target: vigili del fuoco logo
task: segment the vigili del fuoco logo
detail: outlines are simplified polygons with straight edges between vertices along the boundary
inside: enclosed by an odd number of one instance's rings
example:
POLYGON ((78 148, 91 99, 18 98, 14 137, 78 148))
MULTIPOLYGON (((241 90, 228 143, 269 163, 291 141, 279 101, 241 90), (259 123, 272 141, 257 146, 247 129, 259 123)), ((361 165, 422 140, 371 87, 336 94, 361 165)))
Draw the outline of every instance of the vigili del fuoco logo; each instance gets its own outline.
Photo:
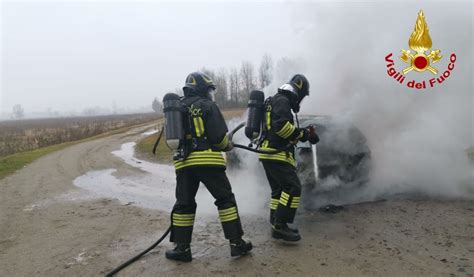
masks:
POLYGON ((387 70, 387 74, 400 84, 406 84, 407 87, 421 90, 434 87, 443 83, 451 74, 455 67, 456 57, 455 53, 452 53, 449 58, 449 63, 446 70, 441 73, 436 66, 437 62, 443 59, 440 49, 432 49, 432 41, 429 32, 428 26, 425 20, 423 10, 419 10, 414 30, 411 35, 408 42, 409 50, 401 49, 400 59, 407 65, 401 72, 396 70, 393 54, 389 53, 385 58, 387 70), (406 81, 408 76, 417 74, 417 73, 430 74, 430 78, 419 81, 414 79, 406 81))

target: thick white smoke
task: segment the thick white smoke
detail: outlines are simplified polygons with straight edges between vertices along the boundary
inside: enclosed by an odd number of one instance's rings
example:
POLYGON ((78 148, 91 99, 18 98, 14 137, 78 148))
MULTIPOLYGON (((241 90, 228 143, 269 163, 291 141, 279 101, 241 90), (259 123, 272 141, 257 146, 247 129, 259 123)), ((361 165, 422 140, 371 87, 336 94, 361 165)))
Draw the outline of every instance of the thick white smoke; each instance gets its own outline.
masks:
MULTIPOLYGON (((303 104, 302 113, 339 116, 353 122, 366 136, 372 153, 373 167, 369 192, 373 194, 419 192, 434 196, 474 198, 473 170, 465 151, 473 145, 473 47, 472 39, 473 13, 472 3, 437 3, 414 5, 406 3, 376 4, 321 3, 317 4, 307 4, 295 10, 296 31, 300 35, 294 46, 306 63, 301 73, 305 73, 311 84, 311 95, 303 104), (420 90, 407 88, 406 83, 401 85, 387 75, 385 56, 392 52, 396 70, 403 70, 405 64, 399 59, 400 49, 408 49, 408 39, 414 27, 418 11, 423 8, 433 43, 433 49, 440 49, 444 59, 433 65, 442 72, 447 69, 450 54, 455 53, 457 58, 453 72, 445 82, 430 89, 420 90)), ((433 77, 429 72, 420 73, 410 72, 406 79, 427 80, 433 77)))

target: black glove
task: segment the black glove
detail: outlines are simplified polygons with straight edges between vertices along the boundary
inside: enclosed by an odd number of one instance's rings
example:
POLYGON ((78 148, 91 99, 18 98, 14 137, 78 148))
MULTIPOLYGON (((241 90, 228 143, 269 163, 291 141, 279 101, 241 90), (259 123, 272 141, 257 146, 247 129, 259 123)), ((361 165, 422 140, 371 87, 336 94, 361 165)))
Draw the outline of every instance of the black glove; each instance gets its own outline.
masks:
POLYGON ((308 141, 312 144, 315 144, 319 142, 319 136, 317 135, 315 127, 312 125, 311 125, 307 127, 308 137, 307 136, 308 141))
POLYGON ((299 128, 299 130, 298 130, 300 134, 299 141, 304 142, 306 142, 307 141, 309 137, 309 133, 308 129, 304 128, 299 128))

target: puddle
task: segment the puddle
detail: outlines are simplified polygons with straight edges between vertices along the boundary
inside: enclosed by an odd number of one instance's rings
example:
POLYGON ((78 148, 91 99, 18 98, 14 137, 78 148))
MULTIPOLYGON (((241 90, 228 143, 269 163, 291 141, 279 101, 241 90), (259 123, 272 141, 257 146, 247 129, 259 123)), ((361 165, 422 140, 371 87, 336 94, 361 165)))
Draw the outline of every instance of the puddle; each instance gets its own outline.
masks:
MULTIPOLYGON (((114 151, 111 153, 122 159, 125 163, 142 170, 142 173, 139 172, 132 175, 118 177, 117 169, 113 168, 102 170, 90 171, 83 175, 78 177, 73 181, 74 185, 94 194, 99 197, 103 197, 117 199, 122 203, 147 208, 170 211, 174 205, 175 199, 175 170, 173 166, 153 163, 135 158, 134 153, 135 142, 130 142, 122 145, 120 150, 114 151)), ((207 190, 201 185, 196 198, 198 205, 198 212, 202 214, 217 214, 216 208, 213 203, 215 201, 207 190)))

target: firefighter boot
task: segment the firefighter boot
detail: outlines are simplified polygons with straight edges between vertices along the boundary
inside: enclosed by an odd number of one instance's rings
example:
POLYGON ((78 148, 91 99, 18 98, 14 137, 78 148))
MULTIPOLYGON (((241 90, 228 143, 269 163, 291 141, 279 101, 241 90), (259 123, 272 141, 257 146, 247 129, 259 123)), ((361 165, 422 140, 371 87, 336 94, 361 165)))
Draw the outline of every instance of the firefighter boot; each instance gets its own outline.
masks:
POLYGON ((287 225, 288 228, 291 232, 299 234, 299 230, 295 227, 291 227, 287 225))
MULTIPOLYGON (((270 210, 270 222, 272 226, 275 224, 275 210, 270 210)), ((287 225, 288 229, 293 232, 295 233, 299 233, 299 230, 297 228, 293 228, 287 225)))
POLYGON ((184 243, 177 243, 177 246, 172 250, 167 250, 165 255, 167 259, 168 259, 185 262, 189 262, 192 260, 192 256, 190 246, 190 244, 184 243))
POLYGON ((299 233, 294 232, 290 229, 286 223, 276 223, 272 228, 272 237, 276 239, 282 239, 286 241, 299 241, 301 238, 299 234, 299 233))
POLYGON ((230 241, 231 255, 233 257, 238 256, 242 256, 247 254, 252 250, 253 246, 251 242, 246 242, 242 239, 240 238, 235 240, 231 239, 230 241))

